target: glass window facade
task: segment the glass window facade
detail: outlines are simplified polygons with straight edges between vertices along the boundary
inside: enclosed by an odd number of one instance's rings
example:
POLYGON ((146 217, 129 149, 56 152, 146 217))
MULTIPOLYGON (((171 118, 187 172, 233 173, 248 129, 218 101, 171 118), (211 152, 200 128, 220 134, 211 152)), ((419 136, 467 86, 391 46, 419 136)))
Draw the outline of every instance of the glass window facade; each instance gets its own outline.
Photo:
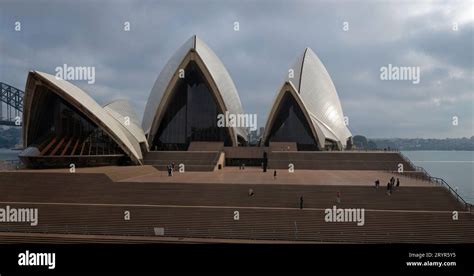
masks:
POLYGON ((271 128, 270 133, 265 144, 268 146, 270 142, 293 142, 297 143, 298 150, 317 150, 318 148, 316 142, 313 137, 310 127, 305 117, 303 112, 288 90, 283 97, 277 109, 275 120, 271 128))
POLYGON ((121 148, 100 128, 75 108, 56 94, 45 87, 41 87, 37 92, 34 101, 38 103, 33 106, 28 136, 29 146, 36 146, 45 156, 52 155, 60 155, 64 156, 73 155, 100 155, 123 154, 121 148))
POLYGON ((179 79, 172 92, 170 102, 165 112, 151 147, 152 150, 187 150, 188 146, 191 141, 223 141, 225 146, 231 145, 231 142, 228 129, 217 126, 217 118, 218 114, 223 113, 218 106, 210 87, 196 63, 190 62, 185 69, 185 78, 179 79))

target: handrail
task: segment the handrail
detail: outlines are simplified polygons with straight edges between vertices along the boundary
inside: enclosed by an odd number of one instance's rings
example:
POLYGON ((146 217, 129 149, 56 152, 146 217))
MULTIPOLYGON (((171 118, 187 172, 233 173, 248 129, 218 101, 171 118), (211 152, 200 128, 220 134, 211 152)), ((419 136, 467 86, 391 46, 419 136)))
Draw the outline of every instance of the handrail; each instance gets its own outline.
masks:
POLYGON ((445 180, 441 178, 435 177, 430 176, 430 181, 436 183, 445 185, 446 188, 455 195, 458 201, 462 201, 466 207, 472 206, 471 204, 467 202, 458 194, 456 190, 451 187, 445 180))
POLYGON ((420 168, 423 170, 421 171, 427 174, 425 175, 429 175, 424 168, 416 166, 409 158, 404 155, 399 151, 398 154, 399 152, 399 154, 405 162, 409 163, 413 168, 415 168, 416 171, 420 171, 417 169, 420 168))
MULTIPOLYGON (((456 190, 451 187, 444 179, 438 177, 434 177, 432 176, 422 167, 414 165, 410 159, 405 156, 400 152, 399 151, 400 156, 407 162, 412 166, 414 167, 417 172, 421 172, 428 181, 441 185, 448 189, 449 193, 450 192, 456 197, 457 201, 462 202, 460 203, 464 204, 465 208, 470 211, 472 208, 472 204, 471 204, 467 202, 458 194, 456 190)), ((407 176, 411 176, 408 173, 407 176)))

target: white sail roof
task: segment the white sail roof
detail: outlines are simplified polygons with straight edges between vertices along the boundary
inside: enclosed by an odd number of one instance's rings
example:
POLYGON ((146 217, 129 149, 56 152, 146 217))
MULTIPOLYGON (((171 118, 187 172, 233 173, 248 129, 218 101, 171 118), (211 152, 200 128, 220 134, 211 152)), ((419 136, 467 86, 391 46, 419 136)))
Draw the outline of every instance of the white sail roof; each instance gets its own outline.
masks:
MULTIPOLYGON (((122 149, 136 164, 141 164, 143 159, 138 140, 132 134, 127 132, 121 124, 105 110, 92 98, 84 91, 71 83, 46 73, 34 71, 28 75, 28 83, 35 80, 31 79, 36 77, 55 88, 54 91, 59 96, 75 107, 79 110, 92 121, 104 130, 122 149)), ((29 119, 26 115, 25 127, 28 127, 29 119)), ((26 93, 24 97, 33 97, 32 93, 26 93)), ((27 142, 28 137, 25 137, 25 144, 27 142)), ((29 100, 25 99, 25 102, 30 102, 29 100)))
MULTIPOLYGON (((224 112, 228 111, 233 114, 243 114, 242 105, 235 86, 228 72, 218 57, 202 40, 195 36, 193 36, 182 45, 169 60, 160 73, 152 89, 147 102, 143 118, 142 125, 144 131, 148 136, 148 141, 151 141, 160 123, 162 116, 166 109, 167 101, 172 90, 172 82, 178 73, 179 69, 184 67, 189 60, 186 60, 190 53, 197 53, 205 68, 200 68, 205 70, 209 73, 211 80, 218 89, 216 96, 224 112)), ((247 133, 245 128, 234 127, 236 128, 231 128, 233 143, 237 145, 237 134, 246 139, 247 133)))
POLYGON ((116 100, 104 106, 104 110, 105 110, 123 126, 130 134, 134 136, 136 140, 140 143, 147 143, 147 141, 139 120, 138 117, 130 104, 127 100, 116 100))
POLYGON ((347 139, 352 136, 345 123, 342 109, 336 89, 328 72, 323 64, 314 52, 310 48, 306 48, 302 57, 294 67, 300 67, 300 73, 295 75, 294 79, 287 80, 293 82, 305 104, 317 123, 318 127, 322 129, 327 134, 327 138, 332 139, 337 138, 336 142, 341 142, 345 147, 347 139))
MULTIPOLYGON (((341 149, 346 146, 347 141, 352 135, 345 123, 341 105, 334 85, 326 69, 318 57, 310 48, 306 48, 303 54, 297 61, 291 69, 293 69, 293 78, 287 77, 286 82, 292 85, 290 87, 295 89, 303 104, 299 106, 303 109, 304 113, 309 115, 311 124, 320 148, 324 148, 325 140, 331 140, 337 143, 341 149)), ((270 112, 267 122, 266 131, 270 131, 268 124, 277 114, 270 112)), ((286 93, 288 89, 284 87, 279 91, 279 94, 286 93)), ((276 105, 281 97, 277 95, 273 105, 276 105)), ((276 111, 276 108, 271 109, 276 111)))

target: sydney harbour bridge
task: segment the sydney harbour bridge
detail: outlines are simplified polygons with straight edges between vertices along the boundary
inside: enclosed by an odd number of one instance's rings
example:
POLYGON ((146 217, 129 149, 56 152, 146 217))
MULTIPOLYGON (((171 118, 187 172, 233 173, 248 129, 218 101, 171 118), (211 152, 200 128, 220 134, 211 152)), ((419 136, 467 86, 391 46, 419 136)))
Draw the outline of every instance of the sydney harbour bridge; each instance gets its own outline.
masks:
POLYGON ((21 127, 22 123, 23 102, 24 92, 19 89, 5 83, 1 82, 0 83, 1 92, 0 97, 0 126, 6 126, 21 127))

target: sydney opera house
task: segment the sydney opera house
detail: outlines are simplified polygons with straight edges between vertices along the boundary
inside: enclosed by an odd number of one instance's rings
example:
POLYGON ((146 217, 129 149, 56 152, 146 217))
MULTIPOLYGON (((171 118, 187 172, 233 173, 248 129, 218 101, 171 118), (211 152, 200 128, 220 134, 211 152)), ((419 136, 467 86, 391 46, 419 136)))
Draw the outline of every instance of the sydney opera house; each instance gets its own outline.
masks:
MULTIPOLYGON (((224 113, 243 114, 243 108, 236 88, 229 74, 215 53, 199 37, 193 36, 181 46, 169 60, 160 73, 150 93, 141 123, 127 101, 116 101, 102 107, 84 91, 66 81, 46 73, 34 71, 29 73, 26 87, 23 140, 25 149, 20 156, 25 165, 34 168, 46 167, 89 166, 97 166, 123 164, 143 165, 149 152, 164 151, 188 151, 192 144, 207 142, 221 148, 248 146, 248 129, 241 126, 221 127, 217 126, 217 116, 224 113)), ((343 113, 335 87, 325 67, 313 51, 307 48, 293 67, 294 77, 285 80, 272 104, 260 146, 264 149, 274 143, 289 143, 293 149, 308 151, 343 150, 351 144, 351 134, 345 125, 343 113)))
POLYGON ((307 47, 292 67, 282 68, 281 73, 291 72, 281 83, 275 84, 275 96, 271 105, 260 107, 268 112, 267 121, 257 144, 248 142, 249 129, 241 125, 218 126, 217 117, 221 114, 243 114, 244 110, 235 85, 223 64, 216 55, 201 39, 194 36, 180 47, 162 69, 152 88, 141 121, 127 101, 119 100, 101 106, 83 90, 68 82, 46 73, 35 71, 29 72, 25 90, 23 120, 23 137, 24 149, 19 156, 24 166, 0 172, 0 201, 16 207, 40 208, 40 218, 37 226, 18 222, 0 222, 0 243, 153 243, 408 243, 474 243, 472 208, 444 180, 430 176, 424 169, 416 166, 399 151, 359 150, 352 145, 352 135, 347 127, 339 98, 328 71, 315 53, 307 47), (362 221, 327 221, 326 210, 360 211, 364 215, 362 221), (394 189, 385 189, 386 183, 396 178, 402 183, 394 189), (374 180, 380 180, 380 188, 374 188, 374 180), (454 220, 453 211, 459 212, 454 220))

